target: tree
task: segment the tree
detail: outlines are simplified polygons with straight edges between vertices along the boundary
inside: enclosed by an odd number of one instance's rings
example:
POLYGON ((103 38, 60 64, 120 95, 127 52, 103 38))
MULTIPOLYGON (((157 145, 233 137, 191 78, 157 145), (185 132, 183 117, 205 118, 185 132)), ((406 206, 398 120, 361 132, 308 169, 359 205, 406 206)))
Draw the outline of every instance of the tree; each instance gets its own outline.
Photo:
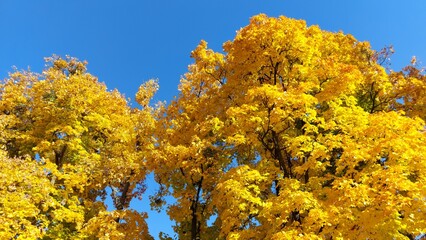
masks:
POLYGON ((224 54, 217 53, 207 48, 207 43, 202 41, 192 54, 195 61, 180 84, 180 96, 166 108, 158 123, 156 137, 159 141, 149 164, 154 171, 159 182, 165 186, 153 203, 161 203, 161 195, 172 194, 178 201, 168 209, 170 217, 177 222, 176 227, 180 239, 323 239, 408 239, 426 231, 426 165, 425 106, 426 76, 417 68, 411 65, 400 72, 389 71, 381 64, 382 54, 390 51, 374 52, 367 42, 359 42, 353 36, 320 30, 317 26, 307 27, 305 22, 284 17, 269 18, 263 14, 252 17, 249 25, 238 31, 235 39, 224 44, 224 54), (209 217, 216 220, 212 225, 208 224, 209 217))
POLYGON ((191 55, 195 58, 201 60, 194 65, 189 68, 194 71, 186 74, 180 86, 181 93, 178 99, 165 108, 160 109, 159 119, 157 123, 155 134, 158 144, 147 164, 155 174, 157 182, 162 185, 157 195, 152 197, 153 206, 158 208, 163 206, 165 202, 161 199, 166 195, 171 194, 176 199, 176 203, 168 207, 169 217, 177 223, 174 229, 181 239, 215 239, 218 232, 216 226, 208 226, 207 222, 215 213, 212 208, 211 194, 221 175, 221 171, 227 164, 228 157, 221 135, 220 128, 222 127, 217 115, 213 114, 214 110, 221 111, 211 104, 213 99, 218 93, 220 85, 215 79, 221 77, 219 71, 210 76, 212 64, 220 65, 224 60, 222 55, 205 49, 200 45, 191 55), (201 56, 210 56, 206 62, 202 62, 201 56))
MULTIPOLYGON (((365 42, 360 42, 350 35, 324 31, 315 26, 308 27, 305 22, 284 17, 270 18, 263 14, 252 17, 249 25, 241 29, 233 40, 225 43, 223 53, 213 52, 203 40, 191 54, 195 61, 179 85, 180 95, 169 105, 152 108, 149 103, 159 84, 152 80, 142 85, 135 96, 140 108, 130 108, 125 98, 115 90, 110 91, 86 70, 86 64, 73 58, 49 57, 47 69, 41 74, 18 70, 0 84, 0 239, 151 239, 145 222, 146 214, 130 209, 130 202, 145 192, 144 178, 147 172, 153 172, 160 188, 157 194, 151 197, 151 207, 159 209, 165 205, 164 197, 171 194, 177 201, 167 207, 170 218, 176 222, 175 230, 180 239, 411 239, 426 231, 426 77, 413 58, 411 65, 396 73, 385 65, 392 48, 376 52, 365 42), (109 193, 115 210, 108 210, 104 200, 109 193)), ((161 234, 161 239, 171 239, 161 234)))
MULTIPOLYGON (((86 64, 70 57, 65 59, 54 57, 48 59, 48 68, 41 74, 24 71, 12 73, 0 86, 1 167, 0 208, 0 235, 2 239, 20 238, 59 239, 131 239, 150 238, 145 221, 146 214, 129 209, 130 201, 144 192, 145 160, 146 151, 152 147, 151 134, 147 134, 152 124, 151 107, 131 110, 124 97, 115 90, 110 91, 93 76, 86 72, 86 64), (104 202, 108 188, 111 195, 115 210, 108 211, 104 202)), ((142 86, 138 98, 142 102, 153 95, 147 92, 155 89, 142 86)))

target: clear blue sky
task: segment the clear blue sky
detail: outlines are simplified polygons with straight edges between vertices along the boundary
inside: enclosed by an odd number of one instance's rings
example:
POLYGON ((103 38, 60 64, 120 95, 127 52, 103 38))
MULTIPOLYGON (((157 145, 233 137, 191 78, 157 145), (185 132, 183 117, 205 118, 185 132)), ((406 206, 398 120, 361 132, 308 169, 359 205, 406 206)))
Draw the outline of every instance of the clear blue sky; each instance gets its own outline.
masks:
MULTIPOLYGON (((127 96, 133 98, 139 85, 150 78, 158 78, 160 82, 160 90, 155 99, 170 101, 177 93, 177 84, 191 62, 189 55, 201 39, 205 39, 214 50, 221 51, 223 42, 234 39, 235 31, 248 24, 249 17, 259 13, 265 13, 270 16, 285 15, 289 17, 306 20, 309 25, 318 25, 323 29, 331 31, 342 31, 353 35, 359 40, 370 41, 375 50, 393 44, 395 51, 392 60, 392 66, 396 71, 410 62, 411 57, 415 55, 422 66, 426 66, 426 0, 330 0, 326 1, 310 0, 301 1, 297 0, 214 0, 156 1, 134 0, 120 1, 102 0, 75 0, 71 1, 49 0, 0 0, 0 79, 5 78, 15 65, 18 69, 25 69, 29 66, 33 71, 40 72, 44 65, 43 58, 56 54, 63 56, 70 55, 89 62, 88 69, 111 89, 116 88, 127 96)), ((156 236, 160 230, 171 232, 170 223, 166 215, 150 212, 149 222, 151 233, 156 236)), ((148 211, 149 207, 146 201, 132 205, 140 211, 148 211)), ((154 187, 150 179, 147 193, 154 193, 154 187)))

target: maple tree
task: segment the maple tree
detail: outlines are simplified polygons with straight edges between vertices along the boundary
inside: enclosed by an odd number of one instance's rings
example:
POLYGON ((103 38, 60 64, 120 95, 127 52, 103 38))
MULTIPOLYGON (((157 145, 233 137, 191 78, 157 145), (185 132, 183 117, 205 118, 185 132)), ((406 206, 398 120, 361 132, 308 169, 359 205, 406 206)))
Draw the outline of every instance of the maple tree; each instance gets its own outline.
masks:
POLYGON ((170 217, 177 222, 175 229, 181 239, 408 239, 426 231, 426 192, 425 102, 426 78, 421 70, 412 65, 399 72, 394 72, 381 65, 391 49, 379 52, 373 51, 368 42, 359 42, 351 35, 324 31, 315 26, 308 27, 305 22, 284 17, 270 18, 263 14, 252 17, 249 25, 238 31, 235 40, 224 43, 224 53, 219 53, 207 48, 205 40, 191 53, 195 62, 181 81, 180 96, 163 110, 163 116, 158 122, 156 137, 159 141, 149 164, 163 187, 155 198, 154 204, 162 204, 161 196, 172 194, 178 201, 167 209, 170 217))
MULTIPOLYGON (((141 109, 130 109, 125 98, 115 90, 110 91, 93 76, 86 72, 86 64, 70 57, 66 58, 53 57, 48 59, 48 68, 41 74, 24 71, 13 72, 0 86, 0 111, 1 143, 0 232, 0 238, 5 239, 20 238, 67 239, 150 239, 145 221, 146 214, 129 209, 130 201, 144 192, 143 181, 146 173, 144 157, 145 153, 152 145, 151 136, 148 132, 153 124, 152 109, 147 106, 141 109), (115 210, 108 211, 104 202, 107 192, 109 188, 115 210)), ((138 101, 143 105, 155 90, 151 81, 142 86, 138 94, 138 101)))
MULTIPOLYGON (((153 172, 160 187, 156 195, 150 196, 152 208, 160 210, 164 205, 175 224, 174 229, 179 239, 409 239, 426 232, 426 130, 426 77, 413 58, 412 63, 401 71, 392 71, 385 65, 392 48, 374 52, 368 42, 360 42, 350 35, 325 31, 316 26, 307 26, 305 22, 284 17, 270 18, 263 14, 252 17, 249 25, 238 31, 234 40, 224 43, 224 53, 212 51, 203 40, 191 54, 194 61, 181 81, 179 96, 167 106, 161 104, 154 108, 150 106, 150 101, 158 87, 157 81, 148 81, 139 88, 135 98, 141 108, 131 108, 118 90, 110 91, 86 70, 86 63, 73 58, 49 57, 47 69, 41 74, 17 70, 0 84, 0 238, 79 239, 151 239, 145 219, 147 215, 130 208, 130 202, 145 192, 143 181, 147 172, 153 172), (114 210, 107 209, 104 198, 111 196, 114 210), (164 198, 172 195, 176 201, 168 205, 164 198)), ((163 233, 160 239, 172 239, 163 233)))

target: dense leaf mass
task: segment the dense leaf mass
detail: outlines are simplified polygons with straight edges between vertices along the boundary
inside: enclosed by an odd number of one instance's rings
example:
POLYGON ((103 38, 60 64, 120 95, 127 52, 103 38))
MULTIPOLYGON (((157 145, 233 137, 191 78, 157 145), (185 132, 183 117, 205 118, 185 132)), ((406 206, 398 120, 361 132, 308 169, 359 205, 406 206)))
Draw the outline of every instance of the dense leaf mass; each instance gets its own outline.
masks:
POLYGON ((168 209, 171 218, 177 222, 176 229, 180 239, 298 239, 390 239, 409 238, 426 231, 425 143, 426 77, 413 65, 400 72, 391 71, 380 65, 389 51, 374 52, 367 42, 359 42, 351 35, 322 31, 316 26, 307 27, 305 22, 282 17, 275 18, 259 15, 252 18, 249 25, 238 31, 235 40, 224 43, 224 54, 207 49, 207 43, 203 41, 192 53, 195 62, 180 83, 180 96, 168 106, 157 127, 158 153, 149 164, 165 187, 178 201, 168 209))
POLYGON ((49 66, 41 75, 28 72, 14 72, 0 86, 0 109, 1 179, 0 196, 0 239, 20 238, 25 239, 37 238, 50 239, 108 239, 113 238, 138 239, 148 237, 148 230, 144 220, 146 214, 128 210, 131 199, 143 193, 144 189, 143 182, 146 170, 144 158, 146 150, 152 147, 150 135, 144 135, 153 123, 149 108, 138 110, 130 110, 126 101, 117 91, 110 91, 94 77, 86 72, 85 64, 73 58, 62 59, 55 57, 47 59, 49 66), (104 203, 107 190, 111 193, 115 210, 108 212, 104 203))
MULTIPOLYGON (((373 51, 368 42, 359 42, 351 35, 324 31, 315 26, 306 26, 305 22, 284 17, 272 18, 258 14, 251 19, 249 25, 238 31, 234 40, 224 43, 224 53, 213 52, 203 40, 191 54, 194 61, 181 81, 179 96, 167 106, 160 104, 153 108, 149 103, 158 86, 155 81, 149 81, 140 87, 135 99, 142 107, 132 109, 118 91, 110 91, 94 77, 86 72, 85 64, 74 59, 53 57, 44 73, 16 72, 0 84, 0 237, 6 239, 16 238, 63 239, 150 239, 145 221, 147 215, 129 208, 131 200, 143 194, 145 173, 152 172, 161 188, 151 197, 151 207, 158 210, 165 206, 164 197, 171 195, 177 200, 166 206, 178 239, 411 239, 426 231, 426 76, 413 62, 401 71, 395 72, 384 66, 391 49, 373 51), (108 211, 104 201, 106 194, 111 194, 115 210, 108 211)), ((171 239, 165 234, 161 234, 160 239, 171 239)))

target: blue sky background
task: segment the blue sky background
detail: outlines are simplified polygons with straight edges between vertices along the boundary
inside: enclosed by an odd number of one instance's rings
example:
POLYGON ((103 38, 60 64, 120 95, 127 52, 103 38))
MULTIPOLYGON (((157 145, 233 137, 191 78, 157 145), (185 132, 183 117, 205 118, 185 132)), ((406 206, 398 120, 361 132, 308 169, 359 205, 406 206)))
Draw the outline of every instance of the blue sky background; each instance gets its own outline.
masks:
MULTIPOLYGON (((32 71, 41 72, 45 64, 43 59, 54 54, 63 56, 69 55, 89 62, 88 71, 97 77, 111 89, 116 88, 127 96, 133 98, 140 84, 151 78, 159 78, 160 90, 154 101, 169 101, 178 94, 177 87, 182 76, 191 62, 190 53, 202 39, 207 40, 210 48, 221 52, 223 42, 233 39, 237 30, 248 24, 249 18, 259 13, 265 13, 270 16, 285 15, 289 17, 306 20, 309 25, 319 25, 322 29, 332 31, 341 31, 354 35, 358 40, 369 41, 376 50, 392 44, 396 52, 392 58, 392 68, 397 71, 409 63, 412 56, 416 55, 420 66, 426 66, 426 0, 328 0, 324 1, 312 0, 299 1, 295 0, 227 0, 209 1, 205 0, 159 1, 131 0, 124 1, 100 0, 75 0, 71 1, 51 0, 0 0, 0 79, 5 79, 14 66, 21 70, 30 67, 32 71)), ((171 232, 171 223, 164 213, 149 212, 149 224, 151 233, 156 237, 159 231, 171 232)), ((146 196, 144 202, 136 202, 132 206, 141 211, 150 211, 146 196)), ((148 195, 156 191, 151 178, 148 182, 148 195)))

